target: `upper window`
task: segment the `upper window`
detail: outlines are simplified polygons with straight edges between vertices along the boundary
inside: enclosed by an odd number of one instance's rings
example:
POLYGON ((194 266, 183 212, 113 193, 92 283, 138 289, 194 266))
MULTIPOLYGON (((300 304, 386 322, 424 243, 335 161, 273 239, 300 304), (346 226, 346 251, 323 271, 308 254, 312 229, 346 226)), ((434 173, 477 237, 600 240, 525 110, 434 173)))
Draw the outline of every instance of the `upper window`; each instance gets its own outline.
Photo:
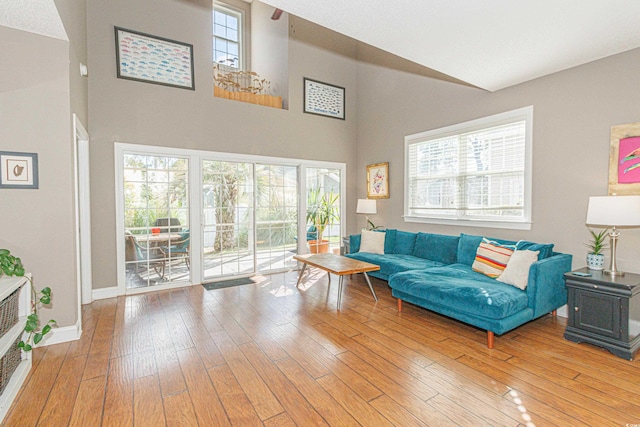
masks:
POLYGON ((531 229, 531 143, 533 107, 527 107, 505 113, 405 137, 405 221, 505 228, 531 229))
POLYGON ((215 3, 213 7, 213 58, 215 63, 220 64, 236 69, 242 69, 244 65, 244 58, 242 34, 243 32, 243 13, 230 8, 225 7, 215 3))

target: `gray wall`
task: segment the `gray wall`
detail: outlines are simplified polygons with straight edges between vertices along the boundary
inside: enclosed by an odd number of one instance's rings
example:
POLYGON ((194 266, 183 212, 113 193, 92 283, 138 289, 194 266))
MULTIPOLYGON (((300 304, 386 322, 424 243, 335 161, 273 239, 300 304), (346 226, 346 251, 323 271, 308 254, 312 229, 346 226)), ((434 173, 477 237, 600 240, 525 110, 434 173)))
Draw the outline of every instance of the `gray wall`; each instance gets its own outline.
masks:
POLYGON ((77 300, 74 210, 73 145, 71 137, 71 119, 69 61, 69 46, 67 42, 0 26, 0 41, 17 49, 3 52, 11 59, 13 68, 22 72, 13 85, 0 91, 0 150, 38 153, 39 166, 39 189, 0 189, 0 218, 2 225, 0 236, 0 247, 7 248, 22 259, 26 269, 33 274, 35 288, 51 286, 53 294, 53 305, 41 313, 43 319, 56 318, 60 327, 76 324, 77 300))
POLYGON ((252 17, 251 22, 251 70, 257 72, 261 78, 265 78, 270 81, 270 90, 266 93, 283 97, 283 108, 288 108, 288 91, 289 75, 288 42, 289 31, 288 14, 283 14, 279 20, 275 21, 270 18, 275 8, 257 1, 251 4, 252 17))
POLYGON ((88 77, 80 75, 80 63, 87 65, 86 5, 84 1, 70 0, 55 0, 55 4, 69 39, 69 52, 68 71, 70 83, 69 87, 71 108, 72 113, 76 113, 83 124, 86 127, 88 123, 88 77))
MULTIPOLYGON (((365 169, 367 164, 390 161, 390 199, 380 200, 374 222, 390 228, 453 234, 462 232, 497 237, 555 243, 556 250, 574 254, 574 267, 584 266, 587 250, 583 244, 590 238, 585 222, 588 196, 607 194, 610 126, 640 121, 636 92, 640 86, 640 49, 628 52, 493 93, 377 66, 360 61, 357 68, 357 120, 358 126, 357 197, 366 197, 365 169), (404 136, 514 109, 534 105, 533 152, 533 226, 531 231, 521 231, 406 223, 402 220, 404 200, 404 136)), ((640 272, 640 229, 622 230, 617 260, 622 270, 640 272)), ((364 225, 364 218, 359 218, 350 231, 354 232, 364 225)))
MULTIPOLYGON (((289 84, 289 110, 280 110, 213 97, 211 21, 210 7, 201 7, 194 3, 169 0, 140 0, 133 2, 122 0, 91 0, 87 8, 88 56, 90 70, 89 87, 89 129, 91 136, 91 176, 93 283, 94 289, 116 286, 116 228, 115 203, 114 142, 119 142, 293 158, 346 162, 348 166, 348 194, 353 194, 355 182, 356 134, 356 80, 355 43, 345 38, 336 38, 331 45, 316 46, 308 35, 328 32, 301 20, 291 19, 288 53, 289 84), (146 33, 193 44, 195 63, 195 91, 173 88, 116 78, 114 25, 146 33), (347 88, 347 120, 343 121, 302 113, 302 87, 303 75, 347 88)), ((348 202, 347 209, 355 211, 355 202, 348 202)))

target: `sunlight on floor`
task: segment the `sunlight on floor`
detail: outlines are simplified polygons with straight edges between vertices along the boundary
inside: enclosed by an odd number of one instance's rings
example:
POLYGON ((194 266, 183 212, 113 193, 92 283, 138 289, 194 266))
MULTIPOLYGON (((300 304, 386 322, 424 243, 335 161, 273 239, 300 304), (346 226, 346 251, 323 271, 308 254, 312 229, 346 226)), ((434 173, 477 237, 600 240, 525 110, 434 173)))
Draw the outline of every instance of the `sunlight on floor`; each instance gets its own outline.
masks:
POLYGON ((315 269, 307 268, 307 269, 301 280, 299 288, 301 290, 307 290, 317 283, 322 279, 327 276, 327 273, 319 269, 315 269))
POLYGON ((509 394, 512 398, 514 403, 517 405, 517 409, 521 412, 522 418, 525 422, 527 427, 535 427, 535 425, 532 421, 531 417, 528 413, 526 408, 523 404, 522 400, 518 397, 518 393, 514 390, 510 390, 509 394))
POLYGON ((291 288, 283 285, 279 287, 269 291, 270 294, 276 297, 282 297, 289 296, 294 294, 294 290, 291 288))

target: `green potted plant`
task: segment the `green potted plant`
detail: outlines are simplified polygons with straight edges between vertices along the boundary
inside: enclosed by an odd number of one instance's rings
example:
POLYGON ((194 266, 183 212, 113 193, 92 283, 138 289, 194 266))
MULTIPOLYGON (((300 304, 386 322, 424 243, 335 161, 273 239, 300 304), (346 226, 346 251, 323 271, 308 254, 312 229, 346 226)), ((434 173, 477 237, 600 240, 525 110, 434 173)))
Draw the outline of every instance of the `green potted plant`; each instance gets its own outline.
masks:
MULTIPOLYGON (((40 292, 36 292, 33 286, 31 286, 32 298, 32 312, 28 315, 24 330, 27 334, 26 339, 20 341, 18 347, 26 351, 31 351, 33 346, 38 344, 42 340, 44 336, 50 332, 52 327, 57 322, 54 320, 49 320, 45 325, 40 328, 40 321, 38 311, 41 305, 47 305, 51 303, 51 289, 48 287, 43 288, 40 292)), ((0 249, 0 278, 4 275, 22 277, 26 274, 20 258, 13 255, 6 249, 0 249)), ((33 285, 31 278, 27 276, 28 281, 33 285)))
POLYGON ((338 205, 339 195, 332 192, 327 193, 323 193, 319 187, 309 192, 308 200, 307 215, 306 214, 307 223, 315 226, 317 234, 316 240, 309 240, 310 253, 324 253, 328 252, 329 246, 328 240, 323 240, 323 235, 326 228, 339 220, 339 212, 338 205))
POLYGON ((592 270, 603 270, 604 266, 604 257, 603 250, 607 248, 606 239, 609 230, 607 228, 598 233, 591 229, 589 231, 592 237, 585 245, 589 248, 590 251, 587 255, 587 267, 592 270))

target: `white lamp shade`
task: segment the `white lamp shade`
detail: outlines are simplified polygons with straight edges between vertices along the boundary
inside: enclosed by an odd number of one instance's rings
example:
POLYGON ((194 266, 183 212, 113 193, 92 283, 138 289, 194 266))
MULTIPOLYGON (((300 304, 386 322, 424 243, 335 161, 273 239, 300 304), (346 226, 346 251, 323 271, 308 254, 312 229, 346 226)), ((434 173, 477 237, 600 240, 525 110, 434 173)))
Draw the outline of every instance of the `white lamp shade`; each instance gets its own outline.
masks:
POLYGON ((595 196, 589 198, 588 208, 587 213, 586 224, 596 226, 634 227, 640 226, 640 196, 595 196))
POLYGON ((370 199, 358 199, 356 213, 361 214, 376 214, 377 212, 376 200, 370 199))

